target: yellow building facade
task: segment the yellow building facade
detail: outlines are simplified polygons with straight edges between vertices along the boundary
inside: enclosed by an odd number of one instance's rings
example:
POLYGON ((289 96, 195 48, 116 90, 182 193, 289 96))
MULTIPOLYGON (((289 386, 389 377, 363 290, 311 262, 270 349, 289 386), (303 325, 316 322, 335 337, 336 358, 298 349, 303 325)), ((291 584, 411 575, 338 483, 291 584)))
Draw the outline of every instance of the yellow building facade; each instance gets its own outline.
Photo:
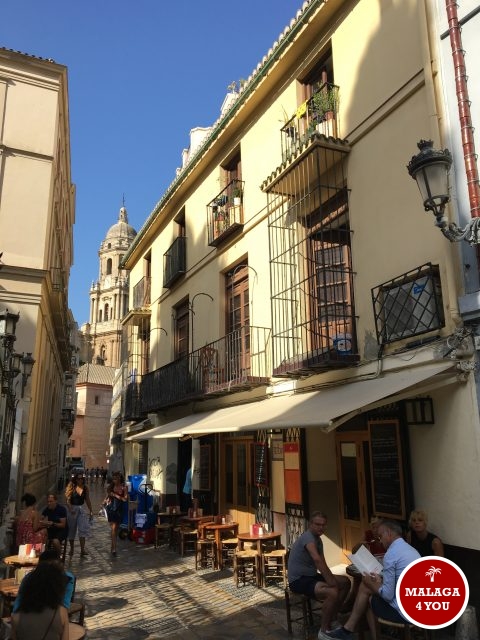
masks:
POLYGON ((312 510, 323 509, 330 517, 325 550, 330 564, 337 564, 363 535, 373 514, 406 522, 411 509, 419 506, 428 510, 432 529, 452 548, 479 549, 477 531, 466 522, 480 522, 478 456, 480 441, 472 343, 458 310, 457 297, 463 293, 456 248, 434 229, 430 217, 422 213, 417 191, 405 168, 419 139, 429 137, 442 145, 442 89, 431 42, 428 2, 365 0, 354 2, 309 0, 304 5, 239 90, 231 106, 214 124, 210 134, 181 170, 142 227, 123 261, 130 274, 130 301, 134 300, 135 287, 148 277, 151 294, 147 304, 133 305, 123 322, 131 336, 124 362, 137 374, 126 383, 123 409, 126 469, 131 473, 155 471, 156 483, 166 503, 176 504, 186 469, 193 463, 193 493, 208 510, 232 514, 244 530, 257 519, 282 532, 284 545, 291 546, 312 510))
MULTIPOLYGON (((57 488, 57 469, 63 464, 69 431, 73 426, 73 390, 69 387, 69 398, 65 400, 66 378, 71 382, 71 315, 68 311, 67 291, 73 252, 72 231, 75 213, 75 188, 71 181, 67 68, 49 60, 0 49, 0 249, 3 253, 0 274, 0 308, 19 315, 16 331, 15 351, 22 353, 30 353, 35 360, 32 375, 24 386, 20 375, 15 378, 15 434, 2 432, 2 438, 15 437, 9 495, 13 501, 28 490, 44 501, 46 492, 57 488)), ((2 458, 2 468, 8 462, 2 458)))

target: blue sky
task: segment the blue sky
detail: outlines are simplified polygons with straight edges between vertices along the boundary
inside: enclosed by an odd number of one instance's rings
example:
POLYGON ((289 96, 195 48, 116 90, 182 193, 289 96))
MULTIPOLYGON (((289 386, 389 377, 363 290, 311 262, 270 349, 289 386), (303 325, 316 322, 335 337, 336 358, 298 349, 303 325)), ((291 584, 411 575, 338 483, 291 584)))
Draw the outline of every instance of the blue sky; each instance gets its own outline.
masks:
POLYGON ((79 325, 88 320, 90 284, 98 278, 98 249, 109 227, 116 222, 124 193, 130 222, 138 231, 174 177, 181 160, 181 151, 189 145, 189 130, 197 126, 209 126, 218 118, 227 87, 232 81, 247 78, 301 6, 302 0, 243 0, 235 3, 216 0, 177 0, 173 3, 160 0, 2 0, 0 12, 0 46, 56 61, 68 67, 71 139, 72 179, 77 189, 74 241, 74 265, 71 272, 69 304, 79 325))

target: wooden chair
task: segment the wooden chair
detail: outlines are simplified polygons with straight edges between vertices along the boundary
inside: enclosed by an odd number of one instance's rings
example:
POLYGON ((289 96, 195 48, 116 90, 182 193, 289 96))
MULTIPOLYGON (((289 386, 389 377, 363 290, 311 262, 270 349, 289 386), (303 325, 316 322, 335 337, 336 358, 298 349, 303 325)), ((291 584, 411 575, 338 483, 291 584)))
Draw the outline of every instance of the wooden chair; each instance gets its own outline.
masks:
POLYGON ((234 563, 234 556, 238 546, 238 538, 234 537, 229 538, 222 538, 221 543, 222 567, 233 567, 234 563))
POLYGON ((172 535, 172 531, 173 527, 170 523, 155 524, 155 539, 154 544, 155 548, 159 547, 160 542, 164 542, 166 544, 170 544, 172 535))
POLYGON ((260 557, 255 550, 236 550, 234 557, 234 577, 237 588, 238 588, 240 579, 244 585, 248 582, 252 583, 259 587, 261 586, 261 576, 259 562, 260 557))
POLYGON ((208 538, 199 538, 196 540, 195 557, 195 570, 202 568, 209 568, 216 569, 217 567, 216 543, 214 539, 208 538))
POLYGON ((77 623, 82 626, 84 625, 85 611, 85 604, 82 600, 77 601, 75 597, 76 587, 76 577, 74 577, 73 590, 72 595, 72 599, 68 610, 68 614, 69 620, 77 615, 78 615, 77 623))
POLYGON ((320 602, 303 594, 298 594, 293 592, 287 587, 285 590, 285 602, 287 622, 287 627, 289 634, 293 634, 292 623, 301 623, 303 634, 305 639, 309 638, 310 632, 315 625, 320 626, 321 622, 321 610, 322 606, 320 602))
POLYGON ((431 640, 433 636, 431 630, 418 627, 407 622, 403 623, 392 622, 381 618, 375 618, 375 623, 377 640, 391 640, 393 630, 395 630, 397 640, 431 640))
POLYGON ((277 580, 282 580, 283 582, 284 590, 287 586, 287 568, 286 561, 287 551, 284 549, 278 549, 262 553, 261 559, 262 565, 262 582, 263 586, 267 586, 267 581, 272 579, 277 580))
POLYGON ((179 533, 180 539, 180 555, 184 556, 187 551, 196 552, 196 543, 198 539, 198 529, 180 529, 179 533))

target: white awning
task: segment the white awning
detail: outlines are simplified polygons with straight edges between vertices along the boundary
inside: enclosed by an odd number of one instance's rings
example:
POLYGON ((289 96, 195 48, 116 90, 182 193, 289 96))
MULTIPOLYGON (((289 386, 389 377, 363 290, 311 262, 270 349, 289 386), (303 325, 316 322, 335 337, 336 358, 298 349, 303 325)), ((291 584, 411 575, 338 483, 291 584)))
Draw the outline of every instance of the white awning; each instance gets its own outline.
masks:
POLYGON ((327 387, 316 391, 274 396, 254 403, 240 405, 203 413, 193 414, 128 438, 127 440, 141 440, 153 438, 176 437, 188 435, 267 429, 278 429, 294 427, 316 427, 328 432, 342 424, 355 415, 384 404, 428 392, 443 385, 457 382, 453 369, 448 376, 440 375, 453 367, 452 362, 442 361, 388 373, 369 379, 327 387))

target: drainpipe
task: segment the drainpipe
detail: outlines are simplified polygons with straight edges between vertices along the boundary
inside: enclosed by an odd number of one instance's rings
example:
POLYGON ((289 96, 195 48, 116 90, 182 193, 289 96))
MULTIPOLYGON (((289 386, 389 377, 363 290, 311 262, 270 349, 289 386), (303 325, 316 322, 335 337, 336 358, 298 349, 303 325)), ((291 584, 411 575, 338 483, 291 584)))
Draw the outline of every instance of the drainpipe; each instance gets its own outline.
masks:
POLYGON ((456 0, 446 0, 446 7, 451 47, 454 66, 456 91, 461 130, 461 134, 470 206, 471 218, 480 217, 480 194, 478 168, 477 167, 469 98, 468 91, 466 70, 464 58, 464 51, 462 45, 461 31, 458 18, 457 5, 456 0))

